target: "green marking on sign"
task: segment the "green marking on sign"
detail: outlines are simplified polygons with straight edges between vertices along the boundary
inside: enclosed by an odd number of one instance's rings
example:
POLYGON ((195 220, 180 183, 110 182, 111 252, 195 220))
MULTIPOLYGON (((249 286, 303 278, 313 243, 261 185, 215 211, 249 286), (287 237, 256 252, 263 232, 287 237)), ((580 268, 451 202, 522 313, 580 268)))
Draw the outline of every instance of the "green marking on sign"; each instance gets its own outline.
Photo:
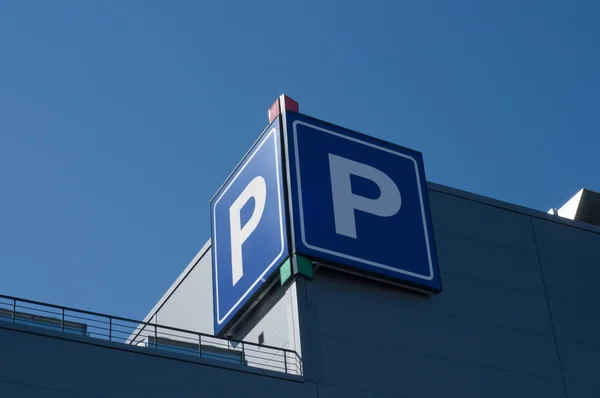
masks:
POLYGON ((303 276, 308 279, 312 280, 313 278, 313 268, 312 261, 309 259, 300 255, 296 254, 295 257, 297 268, 297 273, 303 276))
POLYGON ((280 269, 280 285, 284 285, 292 275, 292 270, 290 258, 288 257, 281 266, 280 269))

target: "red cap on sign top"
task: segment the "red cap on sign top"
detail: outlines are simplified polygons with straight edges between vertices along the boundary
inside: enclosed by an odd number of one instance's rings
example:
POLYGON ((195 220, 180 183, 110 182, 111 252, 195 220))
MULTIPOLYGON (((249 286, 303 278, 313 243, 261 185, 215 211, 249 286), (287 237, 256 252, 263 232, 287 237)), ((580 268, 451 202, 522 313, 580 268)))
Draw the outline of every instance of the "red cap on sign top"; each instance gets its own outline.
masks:
POLYGON ((270 108, 268 112, 269 119, 269 123, 272 123, 275 118, 279 116, 283 112, 288 111, 299 112, 299 106, 298 102, 285 95, 281 95, 270 108))

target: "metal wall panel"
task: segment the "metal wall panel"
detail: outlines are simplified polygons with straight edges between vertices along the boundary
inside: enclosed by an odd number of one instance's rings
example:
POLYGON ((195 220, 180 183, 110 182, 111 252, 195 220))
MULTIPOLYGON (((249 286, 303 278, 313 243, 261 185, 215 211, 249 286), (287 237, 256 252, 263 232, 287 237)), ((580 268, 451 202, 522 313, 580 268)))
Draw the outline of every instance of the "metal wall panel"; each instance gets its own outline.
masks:
POLYGON ((393 350, 375 345, 351 342, 325 336, 322 346, 322 360, 325 371, 323 383, 383 394, 411 397, 485 397, 489 398, 522 397, 564 397, 564 389, 561 381, 525 375, 513 372, 469 364, 456 360, 451 360, 393 350))
POLYGON ((546 287, 549 295, 562 298, 571 301, 600 307, 600 296, 597 290, 600 278, 600 234, 567 225, 544 220, 533 219, 533 224, 546 287))
POLYGON ((588 385, 583 385, 572 383, 567 383, 568 398, 598 398, 598 388, 588 385))
POLYGON ((549 336, 553 335, 547 306, 544 295, 508 288, 450 275, 444 275, 444 290, 441 294, 431 297, 410 292, 396 287, 335 272, 318 269, 314 281, 307 284, 309 294, 315 297, 316 304, 330 300, 334 300, 341 306, 352 308, 350 303, 361 300, 368 302, 370 306, 388 308, 390 316, 396 311, 404 311, 404 308, 419 311, 426 311, 482 323, 549 336))
POLYGON ((549 299, 556 336, 559 341, 580 343, 593 346, 600 348, 600 307, 569 301, 551 296, 549 299))
POLYGON ((158 324, 209 334, 213 334, 213 306, 212 283, 212 268, 210 252, 209 250, 198 262, 178 287, 158 311, 157 316, 157 320, 158 324))
POLYGON ((30 385, 14 384, 13 383, 0 380, 0 395, 4 397, 34 398, 81 398, 85 397, 87 398, 94 397, 87 394, 82 394, 70 391, 66 391, 54 390, 42 387, 34 386, 30 385))
MULTIPOLYGON (((388 348, 391 353, 398 350, 473 364, 560 380, 561 375, 553 337, 506 327, 499 327, 491 323, 418 309, 399 300, 386 304, 387 300, 376 301, 363 296, 337 295, 338 291, 320 290, 319 298, 320 330, 323 337, 332 337, 341 340, 388 348)), ((363 289, 377 289, 373 285, 365 283, 363 289)))
POLYGON ((599 375, 600 369, 599 363, 600 353, 600 348, 591 346, 574 343, 559 342, 559 351, 565 379, 567 386, 571 384, 576 385, 588 386, 600 391, 600 379, 599 375))
POLYGON ((440 192, 429 190, 429 194, 434 230, 472 238, 482 242, 488 242, 499 246, 535 254, 536 250, 534 238, 529 217, 504 209, 440 192))
POLYGON ((293 350, 298 354, 298 358, 283 358, 280 352, 271 353, 267 350, 256 358, 260 363, 264 362, 267 369, 274 366, 280 367, 285 359, 287 368, 296 370, 301 373, 300 361, 301 351, 298 323, 298 313, 296 289, 296 283, 292 283, 285 288, 276 285, 271 294, 261 301, 233 337, 240 340, 258 343, 258 336, 262 333, 264 337, 264 344, 271 346, 293 350))
POLYGON ((558 343, 560 358, 569 397, 586 397, 597 396, 600 389, 600 379, 598 375, 600 368, 600 299, 597 288, 600 277, 600 234, 572 226, 545 220, 533 219, 533 223, 545 285, 547 290, 555 333, 558 343))
MULTIPOLYGON (((444 274, 450 274, 466 278, 513 288, 535 293, 544 294, 544 288, 538 260, 537 253, 510 248, 498 244, 494 242, 484 241, 477 238, 458 235, 437 230, 435 235, 440 266, 444 274)), ((522 228, 532 228, 525 224, 522 228)))
POLYGON ((405 397, 397 395, 383 394, 376 393, 369 391, 360 390, 321 383, 317 384, 318 390, 318 394, 319 398, 388 398, 392 397, 405 398, 405 397))

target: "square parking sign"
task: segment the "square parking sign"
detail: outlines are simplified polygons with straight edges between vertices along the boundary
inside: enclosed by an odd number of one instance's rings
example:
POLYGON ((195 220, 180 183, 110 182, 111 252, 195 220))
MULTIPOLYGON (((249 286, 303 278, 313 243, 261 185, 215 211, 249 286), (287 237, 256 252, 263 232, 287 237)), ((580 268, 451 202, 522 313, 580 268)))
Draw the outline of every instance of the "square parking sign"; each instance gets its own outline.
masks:
POLYGON ((238 314, 262 288, 284 260, 288 257, 287 232, 282 173, 281 138, 278 119, 276 119, 259 139, 217 193, 211 201, 211 230, 213 273, 214 331, 217 336, 234 321, 238 314))
POLYGON ((370 137, 293 112, 287 112, 285 118, 285 134, 291 215, 293 251, 315 260, 353 272, 384 279, 434 294, 442 290, 435 248, 422 155, 418 152, 370 137))

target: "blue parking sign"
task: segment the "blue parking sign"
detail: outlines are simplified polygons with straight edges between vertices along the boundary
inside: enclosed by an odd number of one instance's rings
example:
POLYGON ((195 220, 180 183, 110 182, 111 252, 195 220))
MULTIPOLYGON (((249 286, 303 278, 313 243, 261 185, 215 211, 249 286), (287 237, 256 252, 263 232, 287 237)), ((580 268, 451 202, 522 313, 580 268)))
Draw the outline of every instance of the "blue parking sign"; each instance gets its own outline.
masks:
POLYGON ((211 201, 211 229, 213 272, 214 329, 215 335, 221 334, 235 319, 238 314, 260 290, 277 268, 288 256, 286 217, 283 190, 281 148, 281 139, 278 118, 265 131, 211 201))
POLYGON ((435 248, 422 155, 418 152, 376 139, 293 112, 286 112, 287 167, 289 171, 293 251, 324 263, 358 273, 388 280, 428 292, 436 293, 442 290, 435 248))

